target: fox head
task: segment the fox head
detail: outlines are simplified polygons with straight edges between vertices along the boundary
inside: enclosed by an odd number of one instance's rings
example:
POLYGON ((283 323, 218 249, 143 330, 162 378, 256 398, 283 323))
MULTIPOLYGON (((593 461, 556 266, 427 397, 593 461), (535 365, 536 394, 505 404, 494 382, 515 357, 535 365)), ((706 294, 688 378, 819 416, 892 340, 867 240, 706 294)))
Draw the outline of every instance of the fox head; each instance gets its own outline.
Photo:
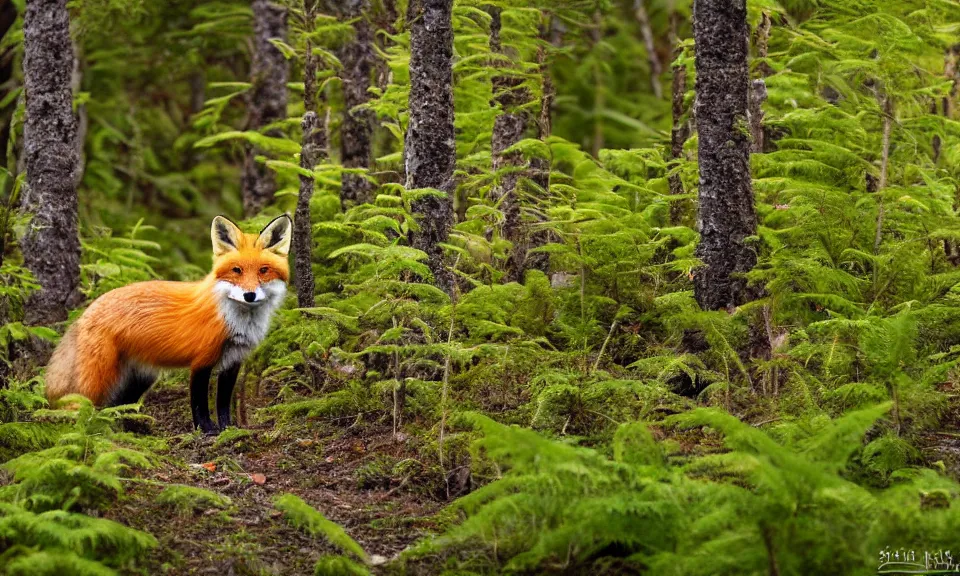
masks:
POLYGON ((268 303, 272 309, 280 305, 286 292, 286 285, 289 278, 289 266, 287 258, 291 241, 292 221, 287 214, 274 219, 258 234, 244 234, 235 223, 222 216, 214 218, 211 229, 214 259, 213 274, 216 281, 216 290, 225 300, 234 302, 241 308, 254 309, 268 303))

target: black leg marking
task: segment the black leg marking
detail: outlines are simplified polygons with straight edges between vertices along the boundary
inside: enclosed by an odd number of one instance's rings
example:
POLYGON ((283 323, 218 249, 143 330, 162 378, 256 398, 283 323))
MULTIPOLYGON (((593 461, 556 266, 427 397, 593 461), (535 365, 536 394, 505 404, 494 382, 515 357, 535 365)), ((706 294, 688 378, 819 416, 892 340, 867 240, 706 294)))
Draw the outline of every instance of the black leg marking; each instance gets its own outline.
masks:
POLYGON ((212 371, 212 367, 207 367, 194 370, 191 375, 190 394, 194 428, 201 428, 205 433, 212 434, 218 430, 211 420, 209 411, 208 392, 210 379, 212 371))
POLYGON ((137 367, 132 367, 127 369, 122 379, 117 388, 117 392, 109 403, 110 406, 117 406, 129 404, 135 404, 154 383, 158 377, 155 372, 137 367))
POLYGON ((218 379, 218 383, 216 403, 218 423, 221 430, 225 429, 231 425, 230 414, 230 406, 240 366, 239 363, 235 366, 221 370, 218 379))

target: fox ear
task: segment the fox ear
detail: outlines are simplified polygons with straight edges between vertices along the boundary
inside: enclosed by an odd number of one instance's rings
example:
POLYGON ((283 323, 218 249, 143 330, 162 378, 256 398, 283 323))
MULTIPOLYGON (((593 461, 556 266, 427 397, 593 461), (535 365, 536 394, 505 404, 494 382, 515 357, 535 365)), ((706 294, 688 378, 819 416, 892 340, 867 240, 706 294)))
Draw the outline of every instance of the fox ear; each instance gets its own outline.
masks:
POLYGON ((292 221, 289 215, 284 214, 271 221, 260 233, 255 245, 261 249, 270 251, 280 256, 287 256, 291 242, 292 221))
POLYGON ((212 222, 211 235, 214 256, 218 257, 228 252, 237 250, 240 244, 240 240, 242 233, 238 226, 224 216, 216 216, 212 222))

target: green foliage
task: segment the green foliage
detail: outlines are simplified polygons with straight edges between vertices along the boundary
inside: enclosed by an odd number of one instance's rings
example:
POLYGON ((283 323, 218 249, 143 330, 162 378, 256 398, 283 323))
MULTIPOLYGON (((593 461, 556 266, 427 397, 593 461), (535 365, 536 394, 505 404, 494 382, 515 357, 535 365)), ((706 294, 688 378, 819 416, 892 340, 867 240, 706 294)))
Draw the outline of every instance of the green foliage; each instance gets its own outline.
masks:
POLYGON ((122 567, 156 546, 157 542, 153 536, 127 527, 112 521, 59 510, 36 513, 12 504, 0 503, 0 563, 0 574, 80 574, 101 575, 116 574, 110 567, 122 567))
POLYGON ((901 476, 893 486, 875 494, 841 476, 860 446, 858 440, 890 407, 889 403, 844 415, 792 446, 781 445, 766 434, 717 409, 699 409, 671 418, 673 424, 685 427, 707 427, 721 434, 729 450, 693 459, 665 459, 665 450, 639 422, 621 425, 613 441, 613 460, 592 450, 548 440, 522 428, 502 426, 479 414, 465 414, 466 421, 484 432, 474 447, 476 456, 493 460, 503 472, 496 480, 457 501, 455 507, 467 515, 463 521, 436 539, 426 540, 407 554, 408 560, 456 551, 459 566, 487 573, 539 573, 561 563, 572 571, 597 570, 615 560, 625 567, 669 574, 732 574, 764 571, 771 561, 788 573, 871 573, 877 551, 897 528, 900 515, 910 515, 918 525, 950 525, 957 517, 954 506, 922 508, 920 495, 933 490, 956 490, 956 484, 926 471, 901 476), (903 512, 894 512, 893 501, 905 505, 903 512))
MULTIPOLYGON (((274 506, 283 513, 286 519, 290 524, 303 530, 313 536, 323 537, 340 550, 361 560, 365 560, 367 556, 362 547, 354 540, 337 524, 329 520, 321 513, 293 494, 284 494, 277 497, 274 501, 274 506)), ((322 561, 318 566, 318 571, 323 566, 332 567, 332 560, 322 561)))
POLYGON ((167 485, 156 498, 157 503, 174 508, 181 516, 191 516, 212 509, 219 509, 224 510, 233 506, 230 497, 197 487, 184 485, 167 485))
POLYGON ((317 563, 314 571, 315 576, 365 576, 370 574, 370 571, 364 566, 346 557, 340 556, 325 555, 320 558, 317 563))
POLYGON ((230 447, 241 448, 249 444, 248 440, 253 436, 250 431, 234 427, 230 427, 221 432, 214 443, 214 448, 230 447))
MULTIPOLYGON (((12 482, 0 488, 0 501, 18 505, 28 510, 40 512, 51 510, 94 509, 107 507, 122 491, 121 477, 130 467, 151 468, 153 457, 149 454, 123 445, 131 440, 128 436, 115 432, 116 418, 124 409, 120 408, 97 411, 86 398, 72 396, 64 400, 81 404, 78 411, 40 411, 37 415, 54 419, 54 423, 38 423, 22 427, 25 431, 17 433, 26 449, 34 448, 56 437, 56 444, 41 450, 26 452, 3 463, 0 467, 12 475, 12 482), (72 422, 65 427, 56 420, 72 422), (49 429, 41 431, 44 425, 49 429)), ((13 423, 3 427, 13 429, 13 423)), ((12 431, 3 434, 13 436, 12 431)))

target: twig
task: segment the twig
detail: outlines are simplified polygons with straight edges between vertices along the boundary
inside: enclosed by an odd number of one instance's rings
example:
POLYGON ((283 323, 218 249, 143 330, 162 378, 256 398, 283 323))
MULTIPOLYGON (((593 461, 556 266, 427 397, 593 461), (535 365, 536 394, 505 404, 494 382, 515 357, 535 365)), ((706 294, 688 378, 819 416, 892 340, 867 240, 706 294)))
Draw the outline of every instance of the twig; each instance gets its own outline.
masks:
POLYGON ((599 353, 592 368, 591 372, 596 372, 607 346, 618 323, 618 320, 614 320, 614 321, 611 325, 609 332, 603 343, 599 353))

